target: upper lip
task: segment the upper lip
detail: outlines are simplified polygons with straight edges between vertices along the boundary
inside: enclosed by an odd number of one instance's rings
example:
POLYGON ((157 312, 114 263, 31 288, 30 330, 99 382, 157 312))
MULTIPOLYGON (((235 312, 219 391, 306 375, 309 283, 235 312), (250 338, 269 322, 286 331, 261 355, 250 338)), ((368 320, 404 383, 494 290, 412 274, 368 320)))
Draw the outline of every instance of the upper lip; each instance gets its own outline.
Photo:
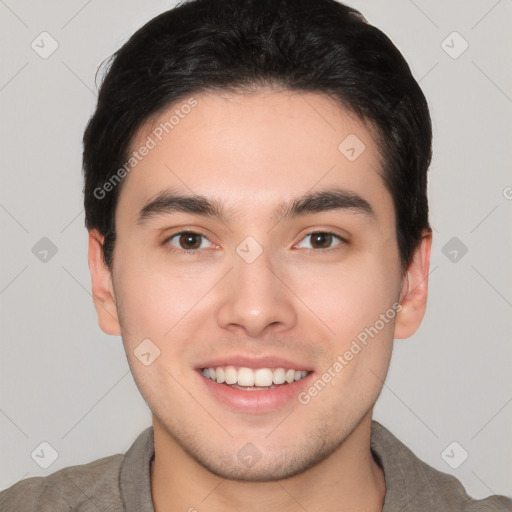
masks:
POLYGON ((253 369, 264 368, 280 368, 310 371, 312 370, 310 366, 277 356, 254 357, 250 357, 246 355, 233 355, 229 356, 224 356, 209 360, 197 365, 196 369, 224 367, 226 366, 245 367, 253 369))

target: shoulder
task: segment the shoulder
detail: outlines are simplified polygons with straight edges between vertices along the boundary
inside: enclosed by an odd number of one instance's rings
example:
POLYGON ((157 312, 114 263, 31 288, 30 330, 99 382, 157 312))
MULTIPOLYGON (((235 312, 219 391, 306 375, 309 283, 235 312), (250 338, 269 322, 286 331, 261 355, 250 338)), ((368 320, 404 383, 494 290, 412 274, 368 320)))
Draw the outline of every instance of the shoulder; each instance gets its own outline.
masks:
POLYGON ((119 471, 125 455, 118 454, 95 460, 86 464, 66 467, 44 477, 32 477, 18 482, 0 493, 0 511, 5 512, 63 512, 74 511, 87 512, 91 511, 116 512, 123 510, 119 489, 119 471))
POLYGON ((408 448, 389 432, 385 427, 374 421, 372 424, 371 443, 372 452, 384 471, 386 483, 386 494, 383 512, 402 510, 432 511, 449 510, 464 512, 512 512, 512 499, 498 495, 491 496, 481 500, 475 500, 467 494, 462 484, 454 477, 437 470, 423 462, 408 448))

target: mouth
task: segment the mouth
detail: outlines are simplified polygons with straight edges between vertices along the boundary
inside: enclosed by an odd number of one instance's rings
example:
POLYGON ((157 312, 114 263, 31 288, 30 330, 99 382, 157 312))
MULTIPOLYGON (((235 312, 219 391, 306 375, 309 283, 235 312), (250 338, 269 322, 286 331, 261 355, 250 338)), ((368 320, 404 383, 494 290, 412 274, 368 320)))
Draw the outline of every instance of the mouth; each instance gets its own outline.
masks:
POLYGON ((249 413, 262 413, 274 411, 298 402, 298 394, 310 384, 314 370, 300 369, 285 366, 273 367, 259 367, 251 368, 247 366, 221 365, 216 366, 199 367, 196 372, 207 392, 218 404, 238 412, 249 413))
POLYGON ((265 391, 296 382, 305 378, 312 371, 302 370, 296 370, 292 368, 260 368, 254 369, 246 367, 224 366, 199 369, 203 376, 219 384, 223 384, 232 388, 247 391, 265 391))

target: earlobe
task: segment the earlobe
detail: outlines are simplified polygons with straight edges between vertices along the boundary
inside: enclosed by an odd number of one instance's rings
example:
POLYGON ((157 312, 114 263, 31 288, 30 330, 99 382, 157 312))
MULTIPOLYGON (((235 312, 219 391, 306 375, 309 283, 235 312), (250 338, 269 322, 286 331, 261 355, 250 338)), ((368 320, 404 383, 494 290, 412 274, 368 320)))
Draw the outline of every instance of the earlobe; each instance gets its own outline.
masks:
POLYGON ((394 337, 402 339, 410 337, 416 332, 420 325, 425 313, 428 293, 428 280, 432 239, 432 232, 429 230, 424 232, 421 240, 414 253, 413 258, 409 266, 403 279, 401 293, 401 298, 400 302, 402 307, 396 318, 394 337))
POLYGON ((103 258, 103 243, 104 237, 95 230, 89 230, 88 263, 91 275, 93 301, 97 313, 99 326, 106 334, 115 335, 120 335, 121 333, 112 281, 111 272, 105 264, 103 258))

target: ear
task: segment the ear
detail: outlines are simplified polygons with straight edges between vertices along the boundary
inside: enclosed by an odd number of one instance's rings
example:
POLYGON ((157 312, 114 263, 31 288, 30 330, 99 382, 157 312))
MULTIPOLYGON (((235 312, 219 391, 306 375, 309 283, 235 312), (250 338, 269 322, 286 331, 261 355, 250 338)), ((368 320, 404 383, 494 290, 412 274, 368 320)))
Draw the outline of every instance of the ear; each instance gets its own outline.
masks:
POLYGON ((428 293, 428 281, 432 239, 432 233, 430 230, 424 232, 420 243, 414 253, 413 258, 403 278, 400 296, 400 301, 402 308, 397 314, 396 318, 394 338, 408 338, 416 332, 420 325, 425 313, 428 293))
POLYGON ((117 312, 116 303, 112 282, 112 276, 110 271, 103 261, 103 246, 104 236, 98 233, 97 230, 89 230, 88 261, 92 282, 92 292, 94 305, 98 316, 98 322, 101 328, 106 334, 115 335, 120 335, 121 331, 117 312))

